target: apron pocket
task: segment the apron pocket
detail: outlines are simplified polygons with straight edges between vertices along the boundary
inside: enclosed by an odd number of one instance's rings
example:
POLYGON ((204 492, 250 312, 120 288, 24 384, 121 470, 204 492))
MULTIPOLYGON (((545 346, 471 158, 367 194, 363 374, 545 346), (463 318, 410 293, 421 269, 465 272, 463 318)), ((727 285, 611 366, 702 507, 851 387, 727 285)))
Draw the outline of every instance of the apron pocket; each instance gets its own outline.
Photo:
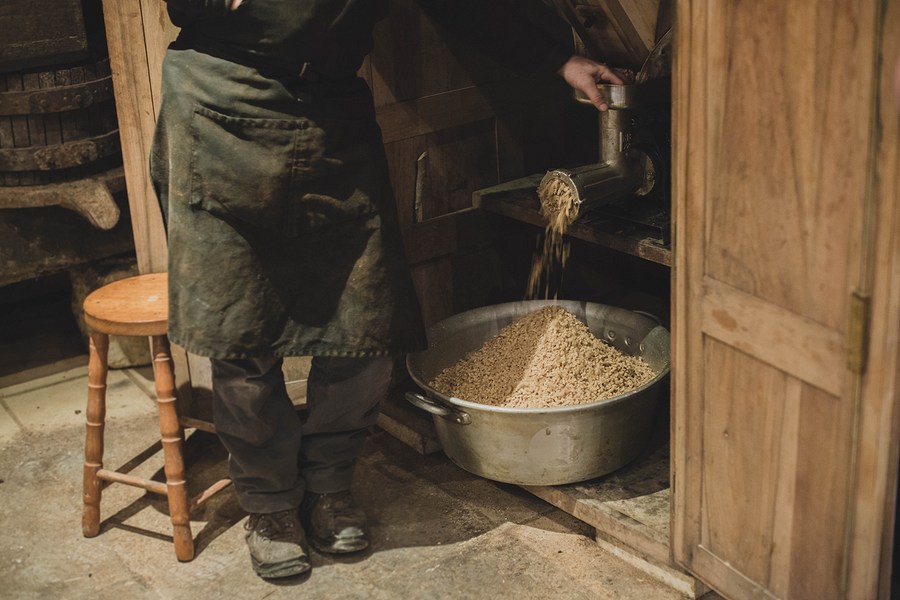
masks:
POLYGON ((191 123, 191 187, 190 204, 226 221, 236 221, 268 229, 279 226, 288 210, 294 152, 299 131, 309 128, 308 119, 265 119, 228 116, 204 107, 195 107, 191 123))
POLYGON ((190 204, 236 226, 249 226, 280 238, 308 237, 312 234, 324 234, 337 226, 360 228, 365 236, 378 226, 378 205, 390 200, 385 194, 386 171, 382 168, 380 137, 373 134, 373 123, 366 120, 327 117, 284 119, 247 118, 225 115, 204 107, 195 107, 191 124, 191 185, 190 204))

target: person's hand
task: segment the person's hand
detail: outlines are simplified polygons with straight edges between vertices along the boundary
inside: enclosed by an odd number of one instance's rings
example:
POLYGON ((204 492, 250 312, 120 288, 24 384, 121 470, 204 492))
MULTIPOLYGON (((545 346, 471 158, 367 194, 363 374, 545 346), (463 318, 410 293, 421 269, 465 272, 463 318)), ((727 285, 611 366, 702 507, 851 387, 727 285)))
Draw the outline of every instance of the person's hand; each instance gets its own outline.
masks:
POLYGON ((243 3, 243 0, 230 0, 229 9, 229 10, 233 11, 238 9, 237 8, 243 3))
POLYGON ((603 81, 620 85, 625 83, 617 73, 605 65, 578 55, 572 55, 557 72, 571 87, 584 93, 598 110, 603 111, 608 109, 607 103, 598 89, 597 84, 603 81))

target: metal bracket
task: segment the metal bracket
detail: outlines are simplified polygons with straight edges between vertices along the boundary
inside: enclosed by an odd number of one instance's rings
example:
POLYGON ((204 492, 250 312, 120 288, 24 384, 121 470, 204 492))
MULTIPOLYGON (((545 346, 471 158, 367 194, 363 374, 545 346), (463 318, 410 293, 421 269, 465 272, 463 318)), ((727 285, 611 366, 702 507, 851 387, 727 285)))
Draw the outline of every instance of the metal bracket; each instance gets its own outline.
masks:
POLYGON ((865 371, 869 341, 871 305, 871 296, 867 293, 855 289, 851 294, 850 303, 850 318, 848 332, 848 346, 847 365, 853 373, 861 374, 865 371))

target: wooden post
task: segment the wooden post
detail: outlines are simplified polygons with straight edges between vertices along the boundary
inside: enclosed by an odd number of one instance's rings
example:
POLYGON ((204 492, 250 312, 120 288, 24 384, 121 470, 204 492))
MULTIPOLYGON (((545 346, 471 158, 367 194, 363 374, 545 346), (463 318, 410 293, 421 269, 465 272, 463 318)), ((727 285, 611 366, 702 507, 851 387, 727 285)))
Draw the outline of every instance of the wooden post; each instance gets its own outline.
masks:
MULTIPOLYGON (((159 31, 167 26, 159 19, 149 19, 145 12, 150 8, 139 2, 104 2, 103 7, 119 125, 129 204, 139 269, 140 273, 162 272, 166 270, 167 251, 165 233, 161 216, 149 178, 148 158, 159 102, 158 94, 154 96, 154 81, 158 81, 160 74, 151 70, 146 39, 151 39, 161 44, 162 35, 148 36, 144 29, 159 31)), ((161 50, 154 48, 154 57, 161 50)))

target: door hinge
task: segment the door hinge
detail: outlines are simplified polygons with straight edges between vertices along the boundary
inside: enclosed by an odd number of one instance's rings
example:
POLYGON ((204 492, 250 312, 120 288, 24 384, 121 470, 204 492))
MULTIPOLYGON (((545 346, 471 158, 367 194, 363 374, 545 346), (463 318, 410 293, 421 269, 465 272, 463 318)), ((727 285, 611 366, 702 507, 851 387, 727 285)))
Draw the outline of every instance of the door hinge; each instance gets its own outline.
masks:
POLYGON ((850 305, 850 319, 848 331, 848 366, 853 373, 861 374, 865 371, 869 341, 869 328, 871 305, 871 296, 867 293, 855 289, 851 294, 850 305))

